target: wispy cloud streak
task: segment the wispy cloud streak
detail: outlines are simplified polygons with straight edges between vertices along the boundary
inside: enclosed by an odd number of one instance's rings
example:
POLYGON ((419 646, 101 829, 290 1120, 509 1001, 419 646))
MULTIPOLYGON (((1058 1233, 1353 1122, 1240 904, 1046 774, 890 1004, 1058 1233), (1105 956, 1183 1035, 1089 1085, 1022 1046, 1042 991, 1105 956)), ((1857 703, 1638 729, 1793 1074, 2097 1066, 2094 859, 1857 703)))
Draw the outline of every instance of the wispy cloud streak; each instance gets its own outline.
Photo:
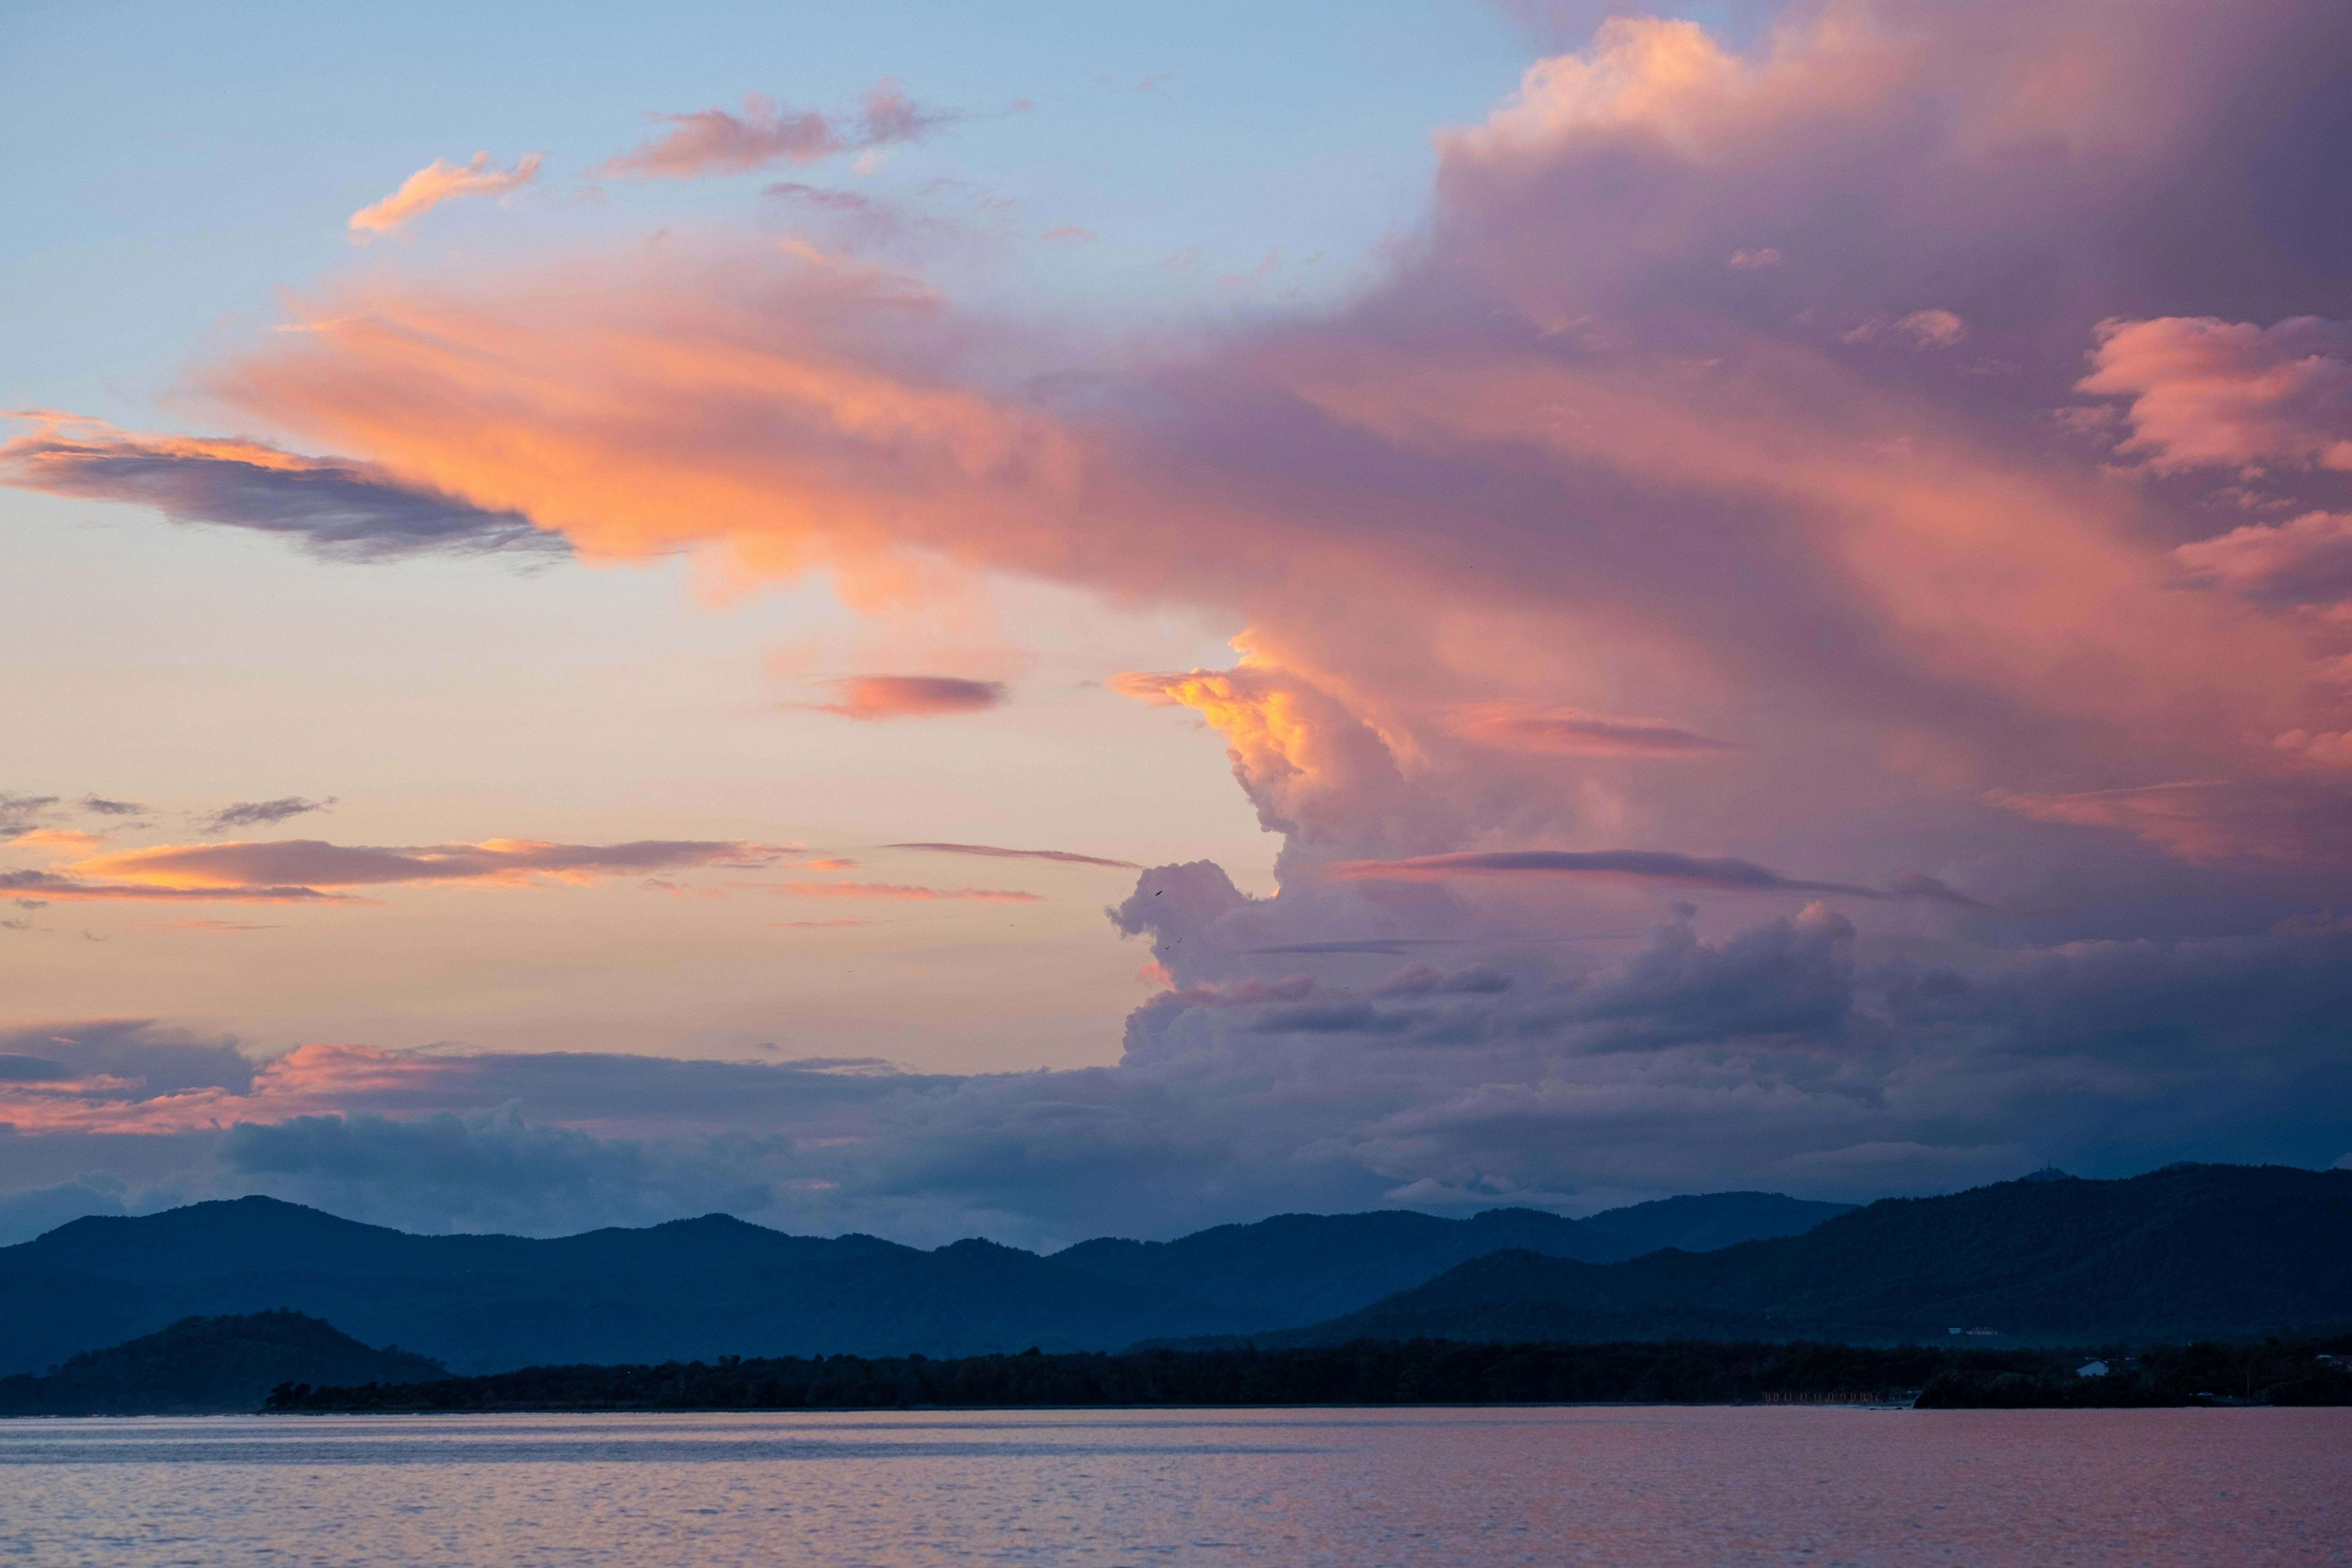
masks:
POLYGON ((692 179, 740 174, 782 163, 807 163, 845 153, 868 151, 917 141, 961 118, 958 112, 924 108, 908 98, 896 83, 885 79, 869 91, 855 114, 832 116, 814 110, 794 110, 756 93, 746 96, 740 115, 715 108, 689 113, 654 115, 674 128, 666 134, 604 162, 595 172, 604 177, 692 179))
POLYGON ((786 707, 865 721, 976 712, 998 706, 1007 699, 1006 687, 1000 682, 933 676, 859 675, 830 682, 837 695, 832 702, 790 703, 786 707))
POLYGON ((1884 890, 1854 884, 1789 878, 1747 860, 1726 857, 1693 857, 1673 852, 1626 849, 1593 851, 1521 850, 1433 855, 1391 861, 1340 861, 1322 868, 1321 876, 1330 881, 1433 881, 1481 878, 1589 878, 1705 887, 1721 890, 1838 894, 1880 900, 1914 897, 1966 907, 1981 906, 1939 881, 1919 874, 1906 874, 1884 890))
POLYGON ((1137 863, 1054 849, 1018 849, 980 845, 937 842, 905 842, 882 846, 887 848, 916 850, 991 858, 1031 859, 1127 869, 1142 869, 1137 863))
POLYGON ((335 796, 314 800, 297 795, 258 802, 238 802, 205 816, 200 825, 207 834, 219 834, 247 827, 271 825, 299 816, 328 809, 336 804, 335 796))
POLYGON ((913 901, 1045 902, 1044 895, 1020 890, 973 889, 937 889, 924 886, 871 883, 825 883, 797 881, 752 885, 780 896, 820 899, 913 901))
POLYGON ((562 536, 540 530, 517 511, 479 508, 442 491, 396 479, 369 463, 305 458, 250 441, 172 437, 142 437, 86 424, 71 431, 55 427, 0 443, 0 483, 57 496, 149 506, 174 523, 233 527, 293 538, 314 555, 346 562, 374 562, 426 554, 514 553, 550 559, 570 553, 562 536))
POLYGON ((89 858, 68 868, 78 877, 113 878, 152 887, 188 889, 240 888, 257 884, 295 884, 320 888, 460 882, 520 887, 541 879, 585 884, 613 876, 694 868, 752 868, 768 865, 788 852, 778 847, 741 841, 641 841, 598 847, 520 839, 492 839, 476 843, 400 848, 346 847, 312 839, 154 847, 89 858))
POLYGON ((488 153, 478 152, 467 164, 453 164, 438 159, 408 176, 393 194, 352 214, 347 227, 362 240, 398 232, 411 221, 445 202, 464 197, 504 196, 530 183, 537 174, 543 156, 536 152, 523 156, 511 170, 499 170, 490 166, 488 153))

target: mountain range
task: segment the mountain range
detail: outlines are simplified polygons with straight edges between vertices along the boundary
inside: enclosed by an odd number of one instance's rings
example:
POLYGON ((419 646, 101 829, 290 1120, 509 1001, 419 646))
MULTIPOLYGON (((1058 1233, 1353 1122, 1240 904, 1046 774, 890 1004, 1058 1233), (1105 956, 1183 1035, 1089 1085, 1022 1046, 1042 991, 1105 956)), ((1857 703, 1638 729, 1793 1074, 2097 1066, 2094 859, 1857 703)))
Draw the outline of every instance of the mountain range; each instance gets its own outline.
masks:
POLYGON ((2042 1344, 2258 1337, 2273 1332, 2352 1325, 2352 1171, 2200 1164, 2178 1166, 2122 1181, 2084 1181, 2052 1173, 1941 1197, 1882 1201, 1787 1238, 1751 1241, 1704 1253, 1671 1250, 1603 1266, 1519 1249, 1486 1255, 1360 1310, 1307 1327, 1252 1337, 1264 1347, 1426 1337, 1462 1341, 1813 1339, 1869 1345, 1959 1338, 1976 1343, 2042 1344))
POLYGON ((865 1236, 796 1237, 722 1215, 558 1238, 408 1235, 258 1196, 134 1217, 86 1217, 0 1253, 0 1377, 187 1320, 289 1308, 372 1344, 397 1343, 466 1375, 536 1365, 715 1362, 722 1356, 971 1357, 1036 1347, 1052 1353, 1143 1346, 1281 1349, 1367 1341, 1611 1342, 1694 1340, 1997 1346, 2246 1338, 2352 1328, 2352 1171, 2189 1164, 2119 1181, 2081 1181, 2055 1172, 1941 1197, 1887 1200, 1859 1209, 1754 1193, 1680 1197, 1579 1220, 1505 1208, 1454 1221, 1412 1213, 1278 1216, 1160 1242, 1097 1238, 1046 1256, 973 1239, 926 1251, 865 1236))
POLYGON ((1098 1238, 1045 1256, 973 1239, 927 1251, 866 1236, 793 1237, 723 1215, 546 1240, 501 1236, 414 1236, 260 1196, 199 1204, 142 1217, 86 1217, 0 1252, 0 1376, 37 1372, 79 1352, 152 1332, 180 1321, 290 1309, 314 1315, 368 1343, 397 1342, 468 1373, 551 1363, 657 1363, 741 1355, 967 1355, 1037 1346, 1055 1351, 1113 1349, 1150 1338, 1244 1334, 1354 1313, 1474 1259, 1506 1251, 1604 1266, 1666 1247, 1701 1248, 1801 1231, 1850 1208, 1758 1192, 1668 1198, 1576 1221, 1527 1209, 1497 1209, 1459 1221, 1405 1212, 1321 1216, 1294 1215, 1213 1228, 1165 1243, 1098 1238))

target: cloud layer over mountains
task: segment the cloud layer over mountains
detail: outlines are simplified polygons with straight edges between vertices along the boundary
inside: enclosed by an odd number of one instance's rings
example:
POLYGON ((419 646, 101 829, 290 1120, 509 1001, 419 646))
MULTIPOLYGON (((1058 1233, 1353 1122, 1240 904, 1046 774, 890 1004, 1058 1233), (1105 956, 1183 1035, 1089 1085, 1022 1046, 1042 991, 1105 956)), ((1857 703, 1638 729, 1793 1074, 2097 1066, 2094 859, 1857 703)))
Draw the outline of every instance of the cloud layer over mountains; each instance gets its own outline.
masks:
MULTIPOLYGON (((966 1079, 630 1057, 423 1055, 314 1044, 258 1068, 158 1026, 62 1026, 8 1046, 30 1065, 0 1086, 0 1183, 26 1188, 134 1157, 153 1191, 244 1184, 403 1223, 538 1229, 721 1206, 797 1227, 1034 1241, 1171 1230, 1291 1208, 1531 1202, 1583 1210, 1673 1191, 1751 1185, 1844 1198, 2002 1179, 2046 1162, 2107 1174, 2187 1156, 2330 1163, 2352 1140, 2352 12, 2330 0, 1823 1, 1791 5, 1743 51, 1686 21, 1615 18, 1583 48, 1538 61, 1485 123, 1442 132, 1426 225, 1378 283, 1344 307, 1171 341, 972 313, 910 273, 885 238, 856 253, 744 229, 420 279, 380 268, 322 287, 300 323, 199 372, 217 406, 287 447, 54 430, 0 448, 11 482, 297 535, 343 556, 529 547, 614 560, 700 549, 749 582, 829 570, 853 604, 919 593, 929 572, 1040 577, 1127 603, 1179 603, 1244 626, 1231 668, 1127 672, 1116 691, 1200 717, 1283 852, 1279 897, 1249 899, 1207 862, 1150 869, 1111 918, 1150 947, 1166 987, 1131 1016, 1115 1067, 966 1079)), ((685 118, 614 173, 696 175, 918 135, 930 121, 878 96, 853 126, 763 106, 685 118)), ((617 869, 496 843, 392 852, 332 881, 617 869)), ((878 675, 845 681, 828 710, 856 719, 991 710, 992 683, 878 675)), ((172 849, 172 868, 323 887, 324 844, 172 849)), ((164 867, 132 854, 87 863, 119 877, 164 867)))

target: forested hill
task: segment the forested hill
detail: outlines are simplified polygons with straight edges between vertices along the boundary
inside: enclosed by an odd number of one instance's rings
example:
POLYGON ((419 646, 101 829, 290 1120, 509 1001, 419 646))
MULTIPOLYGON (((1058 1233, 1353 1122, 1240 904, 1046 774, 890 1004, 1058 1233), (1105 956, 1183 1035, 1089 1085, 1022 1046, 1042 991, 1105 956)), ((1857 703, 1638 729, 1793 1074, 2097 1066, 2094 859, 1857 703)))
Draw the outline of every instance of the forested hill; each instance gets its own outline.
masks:
POLYGON ((441 1363, 393 1347, 373 1350, 323 1322, 296 1312, 273 1311, 244 1316, 184 1320, 155 1334, 74 1356, 42 1377, 22 1374, 0 1379, 0 1415, 148 1415, 249 1412, 258 1409, 270 1389, 284 1384, 410 1384, 445 1376, 441 1363))
POLYGON ((865 1237, 796 1237, 722 1215, 541 1241, 508 1236, 414 1236, 261 1197, 201 1204, 139 1218, 84 1218, 0 1253, 0 1373, 34 1372, 79 1351, 150 1332, 182 1319, 292 1307, 332 1321, 371 1342, 406 1344, 467 1373, 554 1362, 654 1363, 740 1354, 973 1354, 1039 1345, 1050 1350, 1116 1349, 1148 1337, 1249 1333, 1349 1312, 1500 1248, 1609 1262, 1657 1247, 1787 1234, 1845 1210, 1767 1194, 1736 1193, 1667 1200, 1577 1221, 1526 1209, 1495 1210, 1459 1221, 1407 1212, 1285 1216, 1159 1243, 1100 1239, 1046 1257, 972 1239, 929 1251, 865 1237))
POLYGON ((1727 1193, 1667 1199, 1604 1213, 1580 1222, 1526 1209, 1494 1209, 1457 1222, 1409 1212, 1338 1215, 1285 1215, 1253 1224, 1214 1227, 1162 1244, 1097 1238, 1051 1255, 1051 1261, 1112 1284, 1164 1300, 1204 1299, 1218 1302, 1225 1317, 1266 1325, 1310 1322, 1343 1310, 1332 1302, 1363 1303, 1422 1282, 1463 1261, 1512 1248, 1595 1263, 1622 1260, 1669 1247, 1696 1252, 1753 1238, 1794 1235, 1853 1208, 1763 1193, 1727 1193))
POLYGON ((1289 1332, 1255 1336, 1259 1345, 1338 1343, 1363 1338, 1503 1341, 1704 1338, 1831 1339, 1867 1344, 1948 1339, 1956 1328, 1975 1343, 2022 1343, 2241 1337, 2352 1325, 2352 1171, 2191 1164, 2121 1181, 2030 1178, 1938 1198, 1884 1201, 1788 1238, 1755 1241, 1701 1255, 1670 1251, 1603 1267, 1517 1251, 1486 1256, 1356 1313, 1289 1332))

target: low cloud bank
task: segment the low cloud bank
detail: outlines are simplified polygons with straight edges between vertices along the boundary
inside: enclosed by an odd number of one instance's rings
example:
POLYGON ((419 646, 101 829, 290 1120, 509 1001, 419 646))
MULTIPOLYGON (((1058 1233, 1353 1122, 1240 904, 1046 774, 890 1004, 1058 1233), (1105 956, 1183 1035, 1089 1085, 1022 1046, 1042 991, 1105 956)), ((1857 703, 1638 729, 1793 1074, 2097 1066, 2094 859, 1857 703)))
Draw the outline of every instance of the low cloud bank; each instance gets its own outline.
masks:
MULTIPOLYGON (((723 1209, 796 1231, 864 1230, 932 1244, 975 1233, 1032 1246, 1108 1234, 1159 1236, 1281 1211, 1539 1205, 1575 1213, 1677 1192, 1764 1187, 1848 1200, 1944 1189, 2055 1163, 2082 1174, 2124 1174, 2184 1157, 2326 1165, 2351 1143, 2352 1066, 2340 1052, 2340 1020, 2352 1012, 2352 923, 2325 922, 2255 937, 2087 942, 2022 952, 1874 939, 1825 902, 1721 922, 1689 906, 1601 953, 1481 940, 1443 958, 1342 950, 1252 953, 1283 900, 1247 900, 1194 868, 1148 872, 1126 923, 1151 938, 1172 984, 1134 1011, 1114 1066, 980 1077, 894 1073, 877 1064, 729 1062, 606 1055, 426 1054, 313 1045, 256 1065, 226 1045, 131 1024, 18 1032, 0 1042, 0 1178, 22 1195, 70 1186, 107 1150, 137 1143, 167 1171, 107 1202, 258 1190, 404 1226, 551 1232, 723 1209)), ((99 1203, 71 1191, 37 1203, 99 1203)))

